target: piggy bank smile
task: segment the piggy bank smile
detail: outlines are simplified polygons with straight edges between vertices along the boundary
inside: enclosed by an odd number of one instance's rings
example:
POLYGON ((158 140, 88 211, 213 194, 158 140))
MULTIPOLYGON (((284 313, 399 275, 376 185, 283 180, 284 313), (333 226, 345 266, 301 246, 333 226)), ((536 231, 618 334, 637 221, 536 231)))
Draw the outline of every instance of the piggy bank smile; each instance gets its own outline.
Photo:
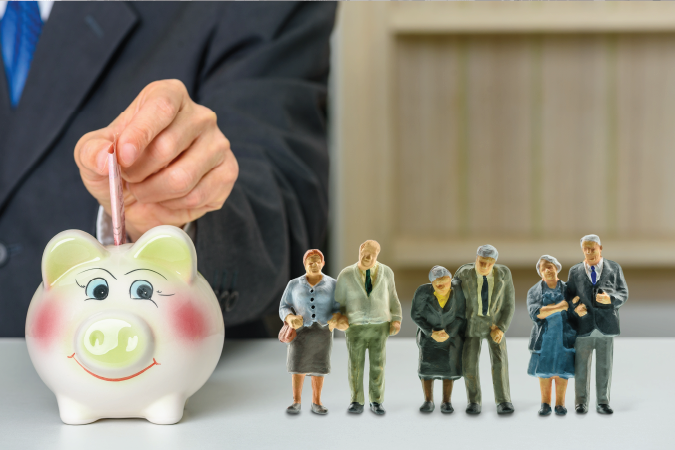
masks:
POLYGON ((159 425, 180 422, 187 399, 205 383, 215 368, 221 353, 224 339, 224 324, 219 304, 210 286, 197 271, 194 245, 188 236, 177 227, 159 226, 145 233, 136 243, 104 247, 89 234, 75 230, 65 231, 54 237, 46 247, 42 264, 43 282, 31 300, 26 323, 26 341, 31 359, 40 377, 56 395, 61 419, 67 424, 85 424, 104 418, 141 417, 159 425))

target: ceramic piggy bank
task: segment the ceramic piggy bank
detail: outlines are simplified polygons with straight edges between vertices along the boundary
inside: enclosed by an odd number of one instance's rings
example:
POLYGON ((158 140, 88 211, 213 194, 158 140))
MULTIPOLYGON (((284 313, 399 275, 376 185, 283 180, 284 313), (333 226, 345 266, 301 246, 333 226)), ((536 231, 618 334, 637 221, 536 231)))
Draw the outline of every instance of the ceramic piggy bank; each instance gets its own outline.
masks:
POLYGON ((37 290, 29 307, 26 325, 26 341, 31 359, 39 375, 56 396, 62 421, 68 424, 85 424, 104 418, 141 417, 158 424, 172 424, 181 420, 186 400, 204 384, 212 373, 221 354, 224 338, 224 324, 219 304, 207 281, 197 272, 195 248, 190 238, 180 229, 172 226, 159 226, 145 233, 136 243, 104 247, 89 234, 75 230, 63 231, 47 244, 42 261, 43 282, 37 290))

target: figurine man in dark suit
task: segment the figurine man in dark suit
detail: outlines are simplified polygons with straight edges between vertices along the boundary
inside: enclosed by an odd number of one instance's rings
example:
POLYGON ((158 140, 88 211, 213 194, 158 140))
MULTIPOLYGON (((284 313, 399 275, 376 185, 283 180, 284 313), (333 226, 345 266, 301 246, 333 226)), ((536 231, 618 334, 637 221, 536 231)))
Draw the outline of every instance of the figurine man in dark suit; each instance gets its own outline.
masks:
POLYGON ((612 414, 613 410, 609 407, 613 356, 613 337, 620 334, 618 309, 628 300, 628 291, 621 267, 615 261, 605 260, 602 256, 602 247, 600 239, 597 235, 586 235, 581 240, 581 246, 585 257, 584 261, 573 266, 569 272, 566 296, 574 313, 570 315, 577 330, 575 368, 575 394, 576 412, 584 414, 588 411, 591 366, 593 349, 596 353, 596 410, 602 414, 612 414))
POLYGON ((504 334, 508 330, 514 313, 515 303, 514 287, 510 270, 506 266, 497 264, 498 252, 496 248, 490 245, 478 247, 476 263, 463 265, 456 273, 455 278, 460 280, 466 303, 466 312, 467 324, 463 354, 463 370, 469 404, 466 410, 467 414, 480 414, 482 400, 479 375, 479 358, 483 339, 487 338, 491 359, 493 383, 498 414, 508 414, 514 411, 510 396, 507 349, 504 334))

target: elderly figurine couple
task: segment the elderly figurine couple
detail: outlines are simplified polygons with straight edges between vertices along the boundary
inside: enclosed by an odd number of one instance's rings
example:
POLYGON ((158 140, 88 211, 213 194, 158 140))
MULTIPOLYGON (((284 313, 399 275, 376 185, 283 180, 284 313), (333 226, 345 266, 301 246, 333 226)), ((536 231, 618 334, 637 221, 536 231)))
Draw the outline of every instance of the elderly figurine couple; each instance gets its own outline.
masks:
POLYGON ((528 374, 540 378, 541 400, 540 415, 551 415, 552 381, 556 382, 556 399, 555 414, 566 415, 565 396, 568 379, 575 376, 575 411, 582 414, 588 411, 591 366, 593 349, 596 353, 596 411, 602 414, 613 414, 609 405, 613 356, 613 337, 619 335, 619 307, 625 303, 628 297, 628 291, 621 267, 616 262, 603 259, 600 238, 596 235, 586 235, 580 241, 585 260, 570 269, 567 283, 558 279, 558 273, 563 269, 557 259, 549 255, 543 255, 536 264, 536 271, 542 279, 529 290, 527 297, 527 308, 534 323, 529 344, 531 353, 528 374))
POLYGON ((287 357, 287 369, 292 375, 293 404, 286 409, 289 414, 299 414, 301 407, 301 394, 303 382, 306 375, 312 376, 313 397, 311 411, 317 414, 327 414, 327 409, 322 405, 320 397, 324 376, 330 372, 330 359, 334 327, 345 332, 349 359, 348 368, 351 402, 348 408, 349 413, 362 413, 365 401, 363 379, 366 350, 369 358, 369 386, 370 408, 373 413, 380 415, 386 413, 382 405, 384 397, 384 370, 386 358, 386 341, 388 336, 398 334, 401 324, 401 307, 395 288, 393 270, 376 260, 381 247, 375 240, 369 240, 360 245, 358 262, 342 270, 336 280, 320 272, 325 263, 323 255, 319 250, 309 250, 302 259, 307 274, 289 282, 281 300, 279 311, 280 318, 298 333, 288 346, 287 357))
POLYGON ((440 410, 445 414, 454 412, 451 402, 453 381, 464 376, 468 402, 466 414, 480 414, 482 399, 479 375, 479 360, 483 338, 487 339, 491 359, 493 384, 498 414, 508 414, 514 411, 510 396, 506 342, 504 334, 508 329, 513 316, 515 303, 514 289, 510 270, 504 265, 496 264, 498 253, 496 247, 485 245, 478 248, 476 262, 461 266, 453 279, 449 270, 440 266, 434 266, 429 273, 430 284, 421 285, 414 294, 411 316, 418 327, 417 340, 419 351, 418 374, 421 380, 425 400, 419 411, 428 412, 434 411, 433 392, 433 379, 443 379, 443 399, 440 410))

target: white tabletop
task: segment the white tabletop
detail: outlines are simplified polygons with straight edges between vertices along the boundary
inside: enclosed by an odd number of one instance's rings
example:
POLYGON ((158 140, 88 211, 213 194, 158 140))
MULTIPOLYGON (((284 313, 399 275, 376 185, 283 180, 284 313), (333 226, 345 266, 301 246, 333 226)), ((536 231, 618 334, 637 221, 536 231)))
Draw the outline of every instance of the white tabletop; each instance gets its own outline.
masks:
POLYGON ((160 426, 138 419, 102 420, 89 425, 69 426, 60 422, 55 398, 38 377, 29 360, 24 340, 0 338, 0 449, 132 450, 137 449, 332 449, 336 448, 407 449, 453 448, 460 449, 490 448, 495 449, 567 449, 650 449, 673 448, 675 385, 672 381, 674 338, 616 338, 611 405, 616 413, 611 416, 598 415, 593 408, 586 416, 574 413, 574 382, 570 381, 567 396, 568 416, 538 417, 540 396, 538 380, 525 375, 529 354, 525 338, 508 338, 511 392, 516 412, 510 416, 498 416, 494 407, 487 345, 481 356, 481 375, 484 402, 481 416, 466 416, 466 397, 463 380, 456 381, 453 396, 454 414, 442 415, 439 410, 440 382, 436 383, 437 410, 428 416, 417 411, 422 402, 421 386, 416 372, 418 351, 414 340, 409 338, 391 339, 388 344, 386 376, 385 416, 377 417, 367 409, 361 416, 346 413, 349 402, 346 347, 343 338, 336 338, 332 358, 333 372, 325 380, 323 402, 330 410, 326 417, 310 413, 311 389, 309 381, 305 384, 302 414, 289 417, 284 410, 291 402, 290 376, 285 369, 286 346, 275 340, 227 341, 220 364, 207 384, 190 399, 182 421, 176 425, 160 426))

